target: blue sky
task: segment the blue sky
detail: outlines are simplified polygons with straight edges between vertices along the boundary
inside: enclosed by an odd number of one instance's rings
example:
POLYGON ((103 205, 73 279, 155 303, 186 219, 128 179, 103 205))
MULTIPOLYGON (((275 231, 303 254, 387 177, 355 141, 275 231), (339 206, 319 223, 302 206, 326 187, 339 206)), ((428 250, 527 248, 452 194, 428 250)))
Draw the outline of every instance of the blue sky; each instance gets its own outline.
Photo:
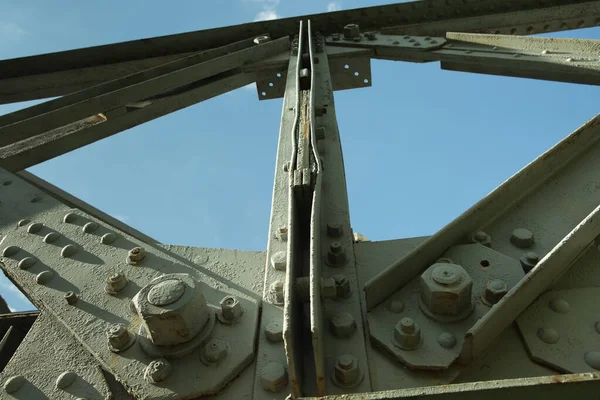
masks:
MULTIPOLYGON (((336 92, 336 110, 342 139, 353 229, 376 241, 433 234, 552 145, 598 113, 598 87, 442 71, 437 63, 415 64, 373 60, 371 88, 336 92)), ((34 173, 166 244, 213 247, 263 251, 266 247, 281 104, 281 99, 258 102, 255 88, 244 88, 142 125, 30 169, 34 173)), ((390 3, 395 1, 309 1, 275 0, 130 1, 85 2, 81 1, 3 0, 0 9, 0 59, 24 56, 281 17, 390 3)), ((0 291, 13 309, 24 310, 33 308, 4 277, 0 277, 0 291)), ((600 28, 559 33, 552 36, 600 39, 600 28)), ((8 113, 29 104, 0 106, 0 114, 8 113)))

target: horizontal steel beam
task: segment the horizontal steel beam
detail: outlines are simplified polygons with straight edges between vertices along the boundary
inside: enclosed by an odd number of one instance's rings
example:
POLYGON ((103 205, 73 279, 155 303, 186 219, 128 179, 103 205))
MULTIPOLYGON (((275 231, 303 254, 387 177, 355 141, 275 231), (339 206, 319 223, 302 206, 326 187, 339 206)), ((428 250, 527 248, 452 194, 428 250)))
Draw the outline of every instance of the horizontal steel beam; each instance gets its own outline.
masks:
POLYGON ((148 100, 135 107, 123 107, 107 115, 100 114, 42 134, 20 142, 0 148, 0 166, 12 172, 17 172, 115 134, 143 123, 205 100, 244 86, 254 81, 254 74, 240 73, 233 71, 203 80, 193 85, 186 90, 166 96, 148 100))
POLYGON ((461 3, 444 0, 430 0, 364 8, 259 22, 152 38, 0 61, 0 104, 61 95, 99 82, 97 76, 105 75, 103 80, 112 79, 148 68, 150 64, 172 61, 161 57, 183 56, 188 53, 225 45, 267 32, 274 37, 291 36, 296 33, 299 21, 310 19, 316 29, 326 34, 341 32, 347 23, 358 23, 363 31, 378 30, 388 27, 387 33, 439 36, 451 31, 520 34, 532 34, 595 26, 600 23, 600 1, 568 0, 547 0, 542 7, 535 1, 507 2, 503 0, 468 0, 461 3))

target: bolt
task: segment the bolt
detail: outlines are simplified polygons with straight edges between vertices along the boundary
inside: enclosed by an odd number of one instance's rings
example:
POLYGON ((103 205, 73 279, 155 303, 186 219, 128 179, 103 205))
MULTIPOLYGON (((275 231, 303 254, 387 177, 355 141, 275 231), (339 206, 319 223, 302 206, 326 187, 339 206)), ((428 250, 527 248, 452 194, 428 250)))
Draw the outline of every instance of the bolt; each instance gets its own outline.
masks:
POLYGON ((36 282, 39 284, 45 284, 47 283, 53 278, 54 274, 52 271, 47 270, 40 273, 36 276, 36 282))
POLYGON ((87 223, 83 226, 82 231, 85 233, 91 233, 95 231, 99 228, 99 224, 95 222, 92 221, 87 223))
POLYGON ((559 335, 557 331, 553 329, 549 328, 539 328, 537 331, 537 335, 539 339, 548 344, 554 344, 558 342, 559 340, 559 335))
POLYGON ((342 224, 332 223, 328 223, 327 226, 327 235, 331 237, 338 237, 342 236, 343 232, 343 226, 342 224))
POLYGON ((267 340, 274 343, 283 341, 283 331, 282 322, 279 320, 270 320, 265 326, 264 330, 267 340))
POLYGON ((456 264, 450 264, 441 263, 434 264, 422 274, 420 280, 422 305, 433 314, 455 318, 460 318, 468 316, 473 309, 473 305, 471 297, 473 282, 468 273, 460 266, 456 264))
POLYGON ((19 220, 17 224, 19 226, 17 227, 22 227, 28 224, 31 221, 28 219, 21 219, 23 220, 19 220))
POLYGON ((232 296, 226 296, 221 300, 220 305, 220 310, 219 317, 222 322, 227 322, 232 323, 238 320, 242 315, 244 311, 241 304, 238 299, 232 296))
POLYGON ((64 216, 63 221, 65 223, 73 223, 78 217, 79 216, 75 213, 71 212, 69 213, 68 213, 64 216))
POLYGON ((333 41, 339 41, 340 39, 340 34, 338 33, 333 33, 332 36, 333 41))
POLYGON ((65 389, 72 385, 77 378, 77 374, 71 371, 67 371, 65 372, 64 372, 57 378, 56 383, 56 388, 61 389, 65 389))
POLYGON ((591 351, 593 352, 587 352, 584 356, 584 361, 591 367, 597 370, 600 370, 600 352, 596 351, 591 351))
POLYGON ((283 288, 284 286, 283 282, 278 280, 278 281, 273 282, 270 286, 269 291, 269 297, 272 303, 276 305, 280 305, 284 303, 284 292, 283 288))
POLYGON ((117 238, 117 236, 113 233, 106 233, 101 237, 100 242, 103 244, 110 244, 114 242, 117 238))
POLYGON ((254 39, 253 42, 258 45, 265 43, 271 40, 271 39, 269 36, 265 35, 263 36, 259 36, 254 39))
POLYGON ((570 309, 570 306, 568 302, 562 299, 555 299, 551 301, 549 305, 552 310, 557 313, 568 313, 570 309))
POLYGON ((287 253, 284 251, 279 251, 274 254, 271 258, 271 264, 274 269, 281 271, 285 271, 287 266, 287 253))
POLYGON ((263 389, 267 391, 274 392, 278 392, 285 387, 288 383, 288 381, 285 369, 281 363, 275 362, 270 362, 264 366, 261 374, 263 389))
POLYGON ((206 343, 201 354, 201 361, 206 364, 217 363, 225 358, 227 354, 228 348, 228 344, 225 340, 213 339, 206 343))
POLYGON ((448 349, 454 348, 456 344, 456 337, 452 334, 448 332, 444 332, 439 335, 438 340, 438 344, 442 347, 448 349))
POLYGON ((78 248, 76 245, 72 244, 67 244, 69 245, 64 246, 61 251, 61 257, 66 258, 68 258, 72 256, 77 253, 78 248))
POLYGON ((338 298, 348 298, 352 294, 352 290, 348 279, 345 275, 337 274, 332 276, 335 282, 336 286, 336 294, 338 298))
POLYGON ((127 262, 130 264, 134 264, 134 265, 142 261, 146 258, 146 252, 144 248, 140 247, 135 247, 128 252, 127 262))
POLYGON ((326 298, 336 298, 337 296, 337 286, 336 281, 332 278, 321 278, 321 297, 326 298))
POLYGON ((31 257, 25 257, 18 263, 18 267, 23 270, 31 268, 35 263, 36 261, 36 259, 31 257))
POLYGON ((393 343, 402 349, 407 350, 413 350, 420 346, 422 340, 421 335, 420 328, 412 319, 407 317, 408 318, 402 318, 396 325, 394 329, 393 343))
POLYGON ((126 349, 130 346, 132 341, 132 337, 130 333, 127 329, 125 325, 121 324, 114 324, 106 331, 106 335, 108 340, 108 346, 110 350, 114 352, 118 352, 126 349))
POLYGON ((44 225, 41 223, 33 223, 29 225, 26 232, 34 234, 38 232, 42 229, 44 225))
POLYGON ((144 373, 144 377, 149 383, 154 384, 158 383, 166 379, 169 375, 172 369, 171 364, 165 359, 161 358, 152 361, 147 367, 144 373))
POLYGON ((72 291, 69 291, 64 294, 64 297, 66 301, 69 305, 74 305, 77 301, 78 299, 76 294, 72 291))
POLYGON ((123 290, 127 286, 128 282, 126 277, 123 272, 118 272, 113 274, 106 279, 105 292, 109 294, 114 295, 123 290))
POLYGON ((487 281, 483 299, 484 303, 491 305, 496 304, 508 291, 508 286, 503 280, 497 279, 487 281))
POLYGON ((350 313, 346 312, 342 312, 333 316, 330 321, 331 328, 335 336, 339 338, 348 338, 352 336, 356 331, 357 327, 356 322, 354 318, 350 313))
POLYGON ((5 257, 11 257, 16 254, 20 251, 20 248, 17 246, 12 245, 3 249, 2 255, 5 257))
POLYGON ((327 260, 330 266, 342 266, 347 263, 347 258, 342 245, 340 242, 333 242, 330 247, 327 260))
POLYGON ((284 226, 280 226, 277 230, 276 235, 276 237, 280 240, 284 242, 287 241, 288 237, 288 228, 284 226))
POLYGON ((529 248, 533 245, 534 241, 534 237, 533 233, 529 230, 524 228, 516 228, 512 233, 510 240, 511 243, 517 247, 522 249, 529 248))
POLYGON ((490 247, 491 245, 491 236, 486 233, 482 231, 478 231, 471 237, 471 241, 474 243, 479 243, 485 246, 490 247))
POLYGON ((43 241, 48 244, 56 242, 60 237, 60 234, 56 232, 50 232, 44 237, 43 241))
POLYGON ((525 273, 529 272, 536 266, 539 261, 539 256, 537 253, 533 252, 529 252, 525 254, 520 258, 520 262, 525 273))
POLYGON ((345 354, 340 356, 337 360, 334 369, 334 381, 337 385, 345 387, 353 386, 359 382, 361 377, 361 372, 358 364, 358 360, 352 355, 345 354))
POLYGON ((360 30, 359 25, 355 24, 348 24, 344 27, 343 31, 344 37, 347 40, 353 40, 357 38, 360 40, 360 30))
POLYGON ((12 376, 5 381, 4 385, 4 389, 6 393, 13 393, 17 391, 23 386, 26 381, 26 379, 21 375, 15 375, 17 376, 12 376))

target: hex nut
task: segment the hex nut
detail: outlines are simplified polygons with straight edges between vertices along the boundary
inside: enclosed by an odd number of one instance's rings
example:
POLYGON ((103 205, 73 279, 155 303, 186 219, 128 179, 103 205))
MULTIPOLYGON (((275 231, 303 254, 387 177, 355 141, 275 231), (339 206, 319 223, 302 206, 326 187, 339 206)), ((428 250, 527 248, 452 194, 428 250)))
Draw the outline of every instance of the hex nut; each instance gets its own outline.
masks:
POLYGON ((287 375, 285 369, 283 365, 277 362, 270 362, 263 367, 261 375, 263 389, 270 392, 278 392, 284 388, 288 383, 287 375))
POLYGON ((280 305, 284 303, 284 285, 282 281, 277 280, 270 285, 269 290, 268 296, 272 303, 276 305, 280 305))
POLYGON ((78 246, 73 244, 69 244, 65 246, 64 246, 61 251, 61 257, 65 258, 69 258, 76 254, 78 250, 78 246))
POLYGON ((344 38, 348 40, 353 40, 357 38, 360 38, 360 30, 359 25, 355 24, 347 24, 344 28, 343 30, 344 38))
POLYGON ((534 241, 534 237, 533 232, 527 229, 523 228, 518 228, 513 231, 510 240, 511 243, 515 246, 522 249, 529 248, 533 245, 534 241))
POLYGON ((200 332, 209 319, 212 310, 207 304, 199 283, 195 282, 189 274, 168 274, 156 278, 138 292, 132 300, 135 310, 141 318, 142 326, 149 340, 156 345, 170 346, 190 341, 200 332))
POLYGON ((130 347, 134 343, 135 336, 130 333, 125 325, 121 324, 115 324, 110 327, 106 332, 108 342, 108 346, 111 351, 115 352, 119 352, 124 350, 130 347))
POLYGON ((471 297, 473 282, 470 276, 462 267, 456 264, 438 263, 428 268, 420 277, 421 294, 420 298, 423 304, 431 313, 440 315, 461 316, 466 312, 470 313, 473 305, 471 297))
POLYGON ((520 258, 520 262, 522 266, 524 272, 527 273, 531 271, 537 264, 539 261, 539 256, 537 253, 533 252, 529 252, 525 254, 520 258))
POLYGON ((352 387, 358 384, 362 379, 362 372, 358 364, 358 360, 352 355, 345 354, 339 357, 336 362, 334 369, 333 380, 338 386, 345 387, 352 387))
POLYGON ((326 298, 333 298, 337 297, 337 284, 334 278, 321 278, 321 297, 326 298))
POLYGON ((494 280, 489 280, 486 284, 485 290, 482 299, 485 304, 492 305, 497 303, 501 298, 505 296, 508 291, 508 287, 506 283, 502 280, 498 279, 492 279, 494 280))
POLYGON ((342 266, 346 264, 348 260, 346 255, 345 250, 341 243, 336 241, 332 243, 328 252, 327 259, 327 264, 331 266, 342 266))
POLYGON ((334 279, 336 287, 336 296, 341 299, 344 298, 348 298, 352 294, 352 290, 348 278, 344 275, 340 274, 336 274, 331 277, 334 279))
POLYGON ((472 243, 479 243, 485 246, 490 247, 491 245, 491 236, 486 233, 482 231, 479 231, 472 235, 471 240, 472 243))
POLYGON ((341 338, 348 338, 352 336, 356 331, 357 327, 356 322, 354 318, 350 313, 346 312, 342 312, 334 315, 330 320, 330 324, 332 331, 336 337, 341 338))
POLYGON ((115 295, 126 287, 128 283, 127 279, 123 272, 119 272, 111 275, 106 279, 105 288, 105 292, 112 295, 115 295))
POLYGON ((139 263, 145 259, 146 257, 146 252, 144 248, 140 247, 135 247, 128 252, 127 261, 130 264, 135 265, 139 263))
POLYGON ((330 237, 336 238, 342 236, 343 232, 343 226, 342 224, 332 223, 328 223, 327 226, 327 235, 330 237))
POLYGON ((277 229, 276 233, 276 237, 280 240, 284 242, 287 241, 288 237, 288 230, 287 226, 281 226, 277 229))
POLYGON ((152 361, 147 367, 144 373, 144 377, 149 383, 154 384, 158 383, 165 380, 169 376, 171 372, 172 368, 171 364, 164 358, 160 358, 152 361))
POLYGON ((226 296, 221 300, 218 315, 219 320, 224 323, 232 323, 238 320, 242 315, 244 311, 242 306, 238 299, 232 296, 226 296))
POLYGON ((396 325, 394 329, 393 342, 394 344, 404 350, 413 350, 419 347, 422 341, 422 338, 420 328, 412 319, 407 317, 408 318, 402 318, 396 325))
POLYGON ((276 270, 283 271, 285 271, 287 267, 287 253, 284 251, 279 251, 274 254, 271 258, 271 263, 272 267, 276 270))
POLYGON ((227 342, 223 340, 217 339, 211 339, 204 346, 200 357, 203 363, 208 365, 217 363, 222 360, 226 357, 228 352, 229 346, 227 342))
POLYGON ((266 324, 264 329, 265 335, 268 341, 275 343, 283 341, 283 325, 281 320, 271 320, 266 324))
POLYGON ((64 297, 66 301, 69 305, 75 305, 78 299, 76 294, 72 291, 69 291, 64 294, 64 297))

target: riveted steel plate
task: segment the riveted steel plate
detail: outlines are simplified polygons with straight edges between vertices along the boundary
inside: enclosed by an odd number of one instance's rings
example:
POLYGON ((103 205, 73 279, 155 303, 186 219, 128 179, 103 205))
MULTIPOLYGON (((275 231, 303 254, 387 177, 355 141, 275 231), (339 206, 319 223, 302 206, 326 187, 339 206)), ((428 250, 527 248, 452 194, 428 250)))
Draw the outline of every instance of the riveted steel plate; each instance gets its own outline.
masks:
POLYGON ((369 327, 372 339, 377 346, 412 369, 435 370, 447 369, 459 356, 465 334, 490 308, 482 299, 487 281, 498 279, 504 281, 510 290, 524 275, 520 262, 479 244, 453 246, 442 257, 461 266, 467 271, 473 282, 472 293, 473 312, 463 320, 451 322, 437 321, 431 318, 420 303, 421 293, 419 276, 411 281, 388 300, 368 313, 369 327), (412 318, 421 329, 422 343, 416 350, 403 350, 393 343, 394 327, 404 317, 412 318), (450 334, 457 343, 453 346, 447 345, 450 334), (442 346, 442 341, 446 347, 442 346))
POLYGON ((18 246, 18 252, 4 256, 2 267, 9 276, 32 297, 34 302, 57 317, 86 348, 92 349, 94 357, 124 385, 136 397, 152 399, 171 397, 192 398, 220 391, 253 360, 255 335, 259 312, 258 301, 222 283, 219 289, 210 284, 216 279, 197 271, 191 262, 160 249, 149 246, 77 210, 73 210, 37 190, 17 177, 1 170, 0 181, 12 180, 11 185, 3 188, 1 201, 7 213, 0 216, 3 237, 0 248, 18 246), (173 370, 169 377, 158 385, 148 384, 144 379, 144 370, 152 360, 139 346, 139 340, 130 348, 116 355, 108 349, 105 332, 110 324, 124 323, 134 335, 140 326, 140 318, 130 310, 130 299, 154 278, 166 273, 188 273, 196 280, 209 304, 217 305, 226 294, 237 296, 245 310, 240 320, 233 325, 216 324, 210 337, 227 341, 232 349, 225 358, 216 365, 205 366, 200 359, 201 346, 190 354, 172 361, 173 370), (123 270, 129 281, 128 285, 115 296, 108 295, 103 289, 108 275, 123 270), (140 262, 132 266, 126 262, 128 251, 137 246, 144 246, 147 256, 140 262), (34 234, 27 232, 27 225, 20 226, 15 222, 24 218, 43 223, 44 227, 34 234), (68 305, 63 296, 66 291, 75 291, 79 300, 73 305, 68 305), (19 269, 19 260, 30 256, 37 261, 27 269, 19 269), (50 271, 53 276, 43 284, 36 283, 36 278, 42 271, 50 271), (65 258, 62 249, 67 245, 77 245, 77 252, 65 258), (101 238, 108 233, 117 234, 117 239, 109 244, 101 244, 101 238), (94 232, 85 233, 82 226, 93 221, 100 226, 94 232), (47 243, 42 240, 51 231, 60 235, 55 242, 47 243))
POLYGON ((597 361, 600 353, 589 355, 594 352, 600 352, 600 320, 598 302, 600 298, 600 287, 551 291, 543 294, 517 318, 517 324, 531 358, 537 362, 545 364, 564 372, 571 373, 589 372, 600 369, 600 365, 597 361), (595 358, 596 362, 595 367, 590 366, 595 358), (590 363, 585 361, 591 359, 590 363))

